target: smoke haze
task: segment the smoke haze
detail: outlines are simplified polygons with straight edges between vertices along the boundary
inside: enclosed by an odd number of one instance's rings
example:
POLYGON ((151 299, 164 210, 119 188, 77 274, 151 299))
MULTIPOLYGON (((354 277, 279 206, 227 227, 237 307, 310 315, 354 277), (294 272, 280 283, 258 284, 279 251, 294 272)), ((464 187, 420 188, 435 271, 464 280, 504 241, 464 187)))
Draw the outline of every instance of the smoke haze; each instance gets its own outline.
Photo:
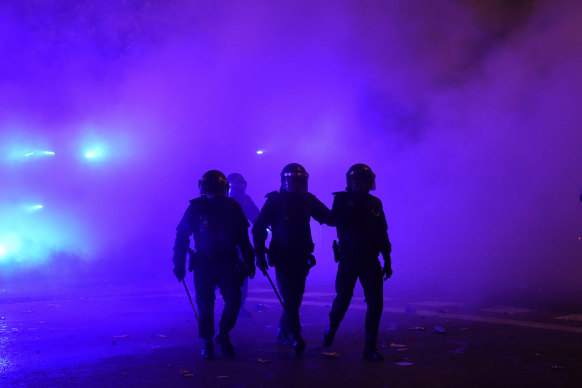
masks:
MULTIPOLYGON (((6 1, 0 7, 0 148, 1 152, 0 241, 7 251, 0 263, 0 273, 9 274, 36 266, 51 266, 64 253, 105 272, 162 273, 170 279, 174 230, 189 200, 198 195, 197 181, 207 169, 242 173, 248 182, 248 193, 261 207, 265 193, 279 188, 279 172, 289 161, 302 163, 310 174, 310 190, 331 207, 331 192, 345 189, 345 172, 353 163, 367 163, 377 174, 377 196, 384 202, 392 244, 394 274, 385 292, 413 291, 481 296, 497 292, 546 291, 560 296, 578 290, 582 263, 582 205, 578 199, 582 183, 582 132, 579 128, 582 99, 582 36, 578 18, 582 5, 574 1, 494 1, 460 0, 415 2, 405 1, 236 2, 136 1, 6 1), (17 209, 37 203, 44 204, 38 213, 17 209)), ((331 285, 336 274, 330 247, 336 230, 312 225, 318 261, 310 281, 331 285)))

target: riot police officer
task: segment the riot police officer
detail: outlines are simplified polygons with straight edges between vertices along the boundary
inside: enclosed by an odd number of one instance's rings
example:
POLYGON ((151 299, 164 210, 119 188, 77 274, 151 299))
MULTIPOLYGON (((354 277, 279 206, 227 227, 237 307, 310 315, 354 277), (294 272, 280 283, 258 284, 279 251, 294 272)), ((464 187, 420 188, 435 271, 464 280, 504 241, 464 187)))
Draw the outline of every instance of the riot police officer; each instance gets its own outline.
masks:
POLYGON ((190 253, 190 269, 194 271, 194 282, 199 315, 199 337, 203 340, 202 351, 202 359, 214 359, 214 311, 215 289, 218 285, 225 303, 219 326, 219 331, 215 338, 216 343, 220 345, 225 356, 234 356, 234 350, 228 334, 235 324, 241 302, 241 288, 243 276, 253 277, 255 270, 252 248, 248 235, 248 222, 239 204, 227 196, 229 186, 226 177, 220 171, 212 170, 205 173, 199 183, 201 196, 192 200, 177 228, 173 259, 174 273, 180 282, 184 279, 186 256, 189 249, 189 236, 193 234, 196 249, 190 253), (237 245, 244 259, 245 267, 236 264, 240 263, 237 245))
POLYGON ((391 246, 387 232, 387 224, 381 201, 368 193, 375 188, 375 175, 367 165, 355 164, 346 173, 347 191, 334 193, 334 201, 332 207, 332 222, 337 228, 339 248, 335 253, 339 262, 335 285, 337 295, 333 302, 330 314, 330 323, 323 336, 323 346, 330 346, 334 340, 335 334, 347 310, 352 297, 356 281, 359 278, 363 288, 367 305, 365 324, 365 335, 364 358, 377 361, 383 360, 383 356, 377 352, 376 343, 380 319, 383 306, 383 279, 387 280, 391 275, 391 246), (379 253, 383 253, 384 265, 382 269, 378 259, 379 253))
POLYGON ((281 173, 281 189, 266 195, 267 199, 252 229, 257 265, 264 273, 267 268, 266 253, 264 248, 267 235, 267 228, 272 229, 272 236, 268 254, 269 264, 275 267, 277 283, 284 303, 284 308, 277 333, 277 338, 280 343, 293 346, 296 354, 300 355, 304 350, 306 345, 300 334, 301 329, 299 315, 299 308, 302 300, 309 268, 315 264, 315 260, 312 254, 314 247, 311 234, 310 223, 311 216, 320 223, 327 223, 330 215, 330 210, 312 194, 308 192, 308 174, 302 166, 296 163, 291 163, 284 167, 281 173))
MULTIPOLYGON (((243 176, 239 173, 230 173, 227 177, 229 184, 229 196, 235 200, 240 204, 247 219, 248 219, 253 225, 259 214, 259 209, 251 198, 246 192, 247 183, 243 176)), ((244 317, 248 317, 252 314, 245 309, 245 303, 248 293, 248 278, 245 277, 243 285, 241 288, 242 297, 241 302, 241 307, 239 311, 239 316, 244 317)))

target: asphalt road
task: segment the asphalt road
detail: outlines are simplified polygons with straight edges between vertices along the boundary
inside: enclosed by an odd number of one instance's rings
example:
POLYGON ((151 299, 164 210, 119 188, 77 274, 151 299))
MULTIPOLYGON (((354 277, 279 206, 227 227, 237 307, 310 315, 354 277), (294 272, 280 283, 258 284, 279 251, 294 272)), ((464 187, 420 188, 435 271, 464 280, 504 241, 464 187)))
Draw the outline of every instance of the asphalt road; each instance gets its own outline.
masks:
MULTIPOLYGON (((195 318, 181 284, 171 282, 160 285, 102 281, 81 286, 51 284, 0 288, 0 386, 63 387, 143 386, 234 387, 504 387, 580 387, 582 379, 582 316, 572 312, 538 311, 518 306, 467 306, 462 299, 445 301, 434 298, 405 299, 386 296, 379 338, 379 348, 386 358, 384 362, 374 363, 362 359, 365 305, 359 288, 331 348, 321 348, 321 335, 327 324, 327 316, 333 296, 329 289, 308 289, 301 311, 303 334, 308 346, 302 358, 296 358, 292 349, 276 344, 275 335, 281 307, 264 279, 252 282, 246 306, 252 316, 239 319, 230 337, 237 352, 233 359, 224 358, 217 347, 217 360, 202 362, 195 318)), ((217 321, 222 306, 219 295, 216 310, 217 321)))

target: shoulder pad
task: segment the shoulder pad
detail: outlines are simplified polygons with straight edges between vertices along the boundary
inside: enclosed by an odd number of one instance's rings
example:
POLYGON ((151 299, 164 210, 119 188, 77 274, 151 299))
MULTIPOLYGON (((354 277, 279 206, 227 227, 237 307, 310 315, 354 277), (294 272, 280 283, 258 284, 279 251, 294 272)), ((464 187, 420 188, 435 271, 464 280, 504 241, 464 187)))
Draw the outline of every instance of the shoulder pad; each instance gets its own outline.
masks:
POLYGON ((277 199, 280 195, 279 191, 274 191, 269 193, 264 197, 274 200, 277 199))
POLYGON ((196 210, 203 208, 208 198, 200 196, 189 201, 192 208, 196 210))
POLYGON ((225 201, 230 204, 237 203, 235 204, 240 204, 236 200, 230 197, 225 197, 225 201))
POLYGON ((382 203, 380 199, 370 194, 369 193, 370 199, 371 201, 381 206, 382 206, 382 203))
POLYGON ((195 206, 202 203, 203 199, 202 197, 198 197, 196 198, 192 199, 188 202, 192 205, 195 206))

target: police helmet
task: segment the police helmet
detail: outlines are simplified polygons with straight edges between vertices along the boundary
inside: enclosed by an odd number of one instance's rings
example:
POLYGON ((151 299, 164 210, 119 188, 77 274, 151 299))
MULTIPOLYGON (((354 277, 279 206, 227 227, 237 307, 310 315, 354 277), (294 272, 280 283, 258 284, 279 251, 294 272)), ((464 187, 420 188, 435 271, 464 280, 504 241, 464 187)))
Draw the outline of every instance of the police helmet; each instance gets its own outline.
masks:
POLYGON ((243 176, 239 173, 232 173, 227 176, 228 183, 230 184, 229 195, 241 195, 245 193, 246 189, 247 183, 243 176))
POLYGON ((221 196, 226 197, 229 189, 229 184, 224 174, 217 170, 211 170, 206 172, 203 176, 199 181, 199 186, 201 195, 208 195, 221 196))
POLYGON ((375 175, 372 171, 370 167, 364 164, 359 163, 354 165, 347 171, 346 175, 347 187, 347 191, 371 191, 376 189, 375 182, 375 175))
POLYGON ((308 179, 309 175, 306 171, 304 167, 299 164, 295 163, 290 163, 284 167, 281 173, 281 189, 290 193, 306 193, 308 190, 308 179))

